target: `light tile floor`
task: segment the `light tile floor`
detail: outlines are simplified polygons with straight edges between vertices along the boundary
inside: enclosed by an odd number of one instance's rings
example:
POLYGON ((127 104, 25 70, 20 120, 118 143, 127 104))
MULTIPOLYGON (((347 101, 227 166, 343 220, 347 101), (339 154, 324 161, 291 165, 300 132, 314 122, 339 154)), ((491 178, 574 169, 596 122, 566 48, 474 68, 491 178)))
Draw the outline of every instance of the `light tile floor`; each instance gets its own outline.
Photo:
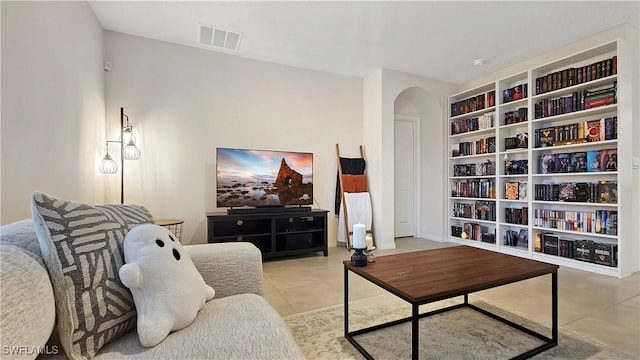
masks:
MULTIPOLYGON (((640 357, 640 272, 622 279, 600 275, 561 266, 559 273, 559 324, 562 328, 609 345, 640 357)), ((309 256, 267 261, 263 262, 265 297, 282 316, 286 316, 343 303, 343 272, 342 261, 351 258, 345 247, 329 248, 329 256, 309 256)), ((550 275, 476 293, 470 296, 470 300, 486 300, 503 308, 541 323, 550 324, 550 295, 551 279, 550 275)), ((376 256, 457 245, 452 243, 442 243, 416 238, 396 239, 396 250, 376 250, 376 256)), ((385 291, 355 275, 349 274, 350 300, 357 300, 384 294, 385 291)))

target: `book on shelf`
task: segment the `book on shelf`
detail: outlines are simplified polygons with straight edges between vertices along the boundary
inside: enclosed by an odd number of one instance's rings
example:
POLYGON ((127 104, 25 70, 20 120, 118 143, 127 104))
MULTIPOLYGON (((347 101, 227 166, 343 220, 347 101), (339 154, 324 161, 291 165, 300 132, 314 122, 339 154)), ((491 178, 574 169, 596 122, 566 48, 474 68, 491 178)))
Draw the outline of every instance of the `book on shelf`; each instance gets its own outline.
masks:
POLYGON ((506 230, 503 239, 504 245, 513 246, 517 246, 518 238, 518 232, 514 230, 506 230))
POLYGON ((528 108, 524 107, 520 108, 516 110, 507 112, 504 113, 504 124, 502 125, 509 125, 527 121, 528 119, 528 108))
POLYGON ((529 248, 528 247, 528 230, 526 229, 520 229, 519 233, 518 231, 517 244, 515 244, 519 247, 529 248))
POLYGON ((617 261, 616 256, 617 250, 617 246, 614 244, 594 243, 593 248, 593 262, 597 264, 605 265, 613 267, 617 266, 617 261))
POLYGON ((599 196, 598 203, 608 203, 613 204, 617 203, 617 182, 611 181, 601 180, 598 184, 598 192, 599 196))
POLYGON ((604 132, 604 129, 601 129, 601 120, 599 119, 597 120, 592 120, 586 121, 586 138, 588 142, 602 141, 602 132, 604 132))
POLYGON ((588 172, 598 172, 602 171, 601 168, 601 151, 599 150, 589 150, 586 152, 587 158, 587 166, 588 172))
POLYGON ((528 195, 527 182, 519 182, 518 185, 518 199, 522 200, 526 200, 528 195))
POLYGON ((517 200, 518 198, 519 187, 519 183, 517 182, 506 182, 505 185, 505 199, 512 200, 517 200))
POLYGON ((601 171, 617 171, 617 149, 603 149, 600 154, 601 156, 601 171))
POLYGON ((558 255, 559 239, 556 235, 548 233, 544 233, 542 237, 542 247, 543 253, 551 255, 558 255))
POLYGON ((555 183, 545 183, 535 184, 534 191, 534 199, 542 201, 564 201, 594 203, 616 203, 617 197, 617 183, 614 181, 601 181, 598 183, 591 183, 581 182, 575 183, 571 182, 555 183))
POLYGON ((571 202, 575 201, 576 197, 575 192, 575 183, 562 183, 560 187, 560 190, 558 200, 561 201, 571 202))
POLYGON ((574 259, 587 262, 593 262, 594 248, 594 242, 591 240, 575 240, 575 254, 574 259))
POLYGON ((555 173, 556 171, 556 155, 554 154, 541 154, 540 157, 539 165, 539 169, 538 173, 541 174, 548 174, 555 173))
POLYGON ((534 235, 534 240, 533 244, 534 248, 534 251, 538 252, 542 252, 542 235, 544 234, 537 232, 535 232, 534 235))
POLYGON ((544 147, 553 146, 555 141, 556 136, 555 133, 555 127, 548 127, 544 128, 538 129, 538 142, 535 147, 544 147))
POLYGON ((517 175, 528 174, 528 160, 505 160, 505 166, 504 171, 505 175, 517 175))
POLYGON ((575 172, 587 172, 587 153, 584 151, 580 152, 575 152, 571 153, 571 163, 572 171, 575 172))
POLYGON ((462 236, 463 228, 462 226, 456 225, 451 225, 451 235, 455 237, 460 237, 462 236))
POLYGON ((524 225, 528 224, 528 207, 524 207, 519 209, 517 208, 505 208, 505 223, 524 225))
POLYGON ((617 139, 617 117, 610 117, 604 119, 604 140, 610 140, 617 139))
POLYGON ((571 154, 567 153, 560 153, 555 155, 555 172, 562 173, 572 172, 571 159, 571 154))
POLYGON ((591 64, 579 67, 571 67, 538 77, 535 81, 535 89, 537 95, 543 93, 560 89, 617 74, 617 56, 613 56, 612 58, 604 59, 591 64))
POLYGON ((516 148, 527 149, 528 147, 528 133, 521 133, 516 135, 516 148))

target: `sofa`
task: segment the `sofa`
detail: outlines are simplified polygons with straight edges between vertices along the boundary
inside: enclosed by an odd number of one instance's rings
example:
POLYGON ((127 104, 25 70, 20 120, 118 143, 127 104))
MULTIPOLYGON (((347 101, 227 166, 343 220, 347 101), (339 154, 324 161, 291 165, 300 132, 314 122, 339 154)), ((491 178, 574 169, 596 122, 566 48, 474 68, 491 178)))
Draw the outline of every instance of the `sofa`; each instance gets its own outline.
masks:
MULTIPOLYGON (((305 359, 304 355, 295 341, 289 329, 281 317, 263 297, 263 277, 260 251, 251 243, 221 243, 184 246, 206 283, 216 290, 216 297, 204 305, 191 325, 181 330, 172 333, 156 347, 146 348, 140 344, 135 328, 101 347, 94 359, 305 359)), ((0 313, 0 350, 2 359, 67 358, 65 351, 58 340, 55 323, 57 317, 52 284, 39 247, 33 220, 27 219, 0 227, 0 313)))

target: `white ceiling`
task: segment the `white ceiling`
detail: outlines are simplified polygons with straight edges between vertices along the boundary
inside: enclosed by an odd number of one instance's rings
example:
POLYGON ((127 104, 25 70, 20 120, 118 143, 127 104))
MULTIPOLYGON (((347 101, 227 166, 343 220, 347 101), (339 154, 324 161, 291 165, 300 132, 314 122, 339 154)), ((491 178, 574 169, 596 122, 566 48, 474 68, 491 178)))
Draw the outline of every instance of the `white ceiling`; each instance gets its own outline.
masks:
POLYGON ((236 2, 198 1, 194 2, 136 1, 89 1, 90 5, 104 29, 193 47, 206 48, 199 43, 199 24, 213 26, 244 34, 237 52, 221 51, 244 57, 309 69, 362 77, 380 68, 391 69, 460 84, 625 22, 640 29, 640 1, 631 1, 432 1, 410 2, 386 1, 366 1, 236 2), (478 58, 487 59, 487 65, 474 68, 472 61, 478 58))

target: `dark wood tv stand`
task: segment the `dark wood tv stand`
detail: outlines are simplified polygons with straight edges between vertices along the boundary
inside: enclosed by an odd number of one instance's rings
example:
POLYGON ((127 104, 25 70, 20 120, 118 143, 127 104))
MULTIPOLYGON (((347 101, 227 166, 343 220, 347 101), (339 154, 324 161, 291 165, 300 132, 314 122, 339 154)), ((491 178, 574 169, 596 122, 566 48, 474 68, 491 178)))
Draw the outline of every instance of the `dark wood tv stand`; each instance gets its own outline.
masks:
POLYGON ((327 216, 328 210, 314 209, 305 212, 295 211, 284 211, 280 209, 276 212, 263 212, 255 214, 228 214, 224 212, 213 212, 207 213, 208 243, 243 241, 252 243, 261 250, 263 258, 270 258, 322 251, 324 256, 328 256, 327 233, 327 216))

